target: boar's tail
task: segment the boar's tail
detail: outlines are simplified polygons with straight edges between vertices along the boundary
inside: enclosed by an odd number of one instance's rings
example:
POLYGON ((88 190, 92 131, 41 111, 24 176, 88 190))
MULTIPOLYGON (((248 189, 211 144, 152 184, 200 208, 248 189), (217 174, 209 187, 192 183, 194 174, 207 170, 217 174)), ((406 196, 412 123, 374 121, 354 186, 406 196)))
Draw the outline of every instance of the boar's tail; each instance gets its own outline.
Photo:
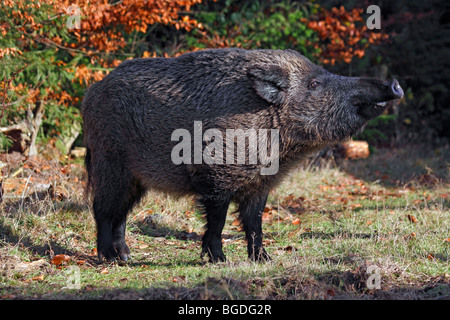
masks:
POLYGON ((87 173, 88 178, 85 193, 86 191, 86 195, 89 195, 91 191, 92 187, 91 170, 91 165, 92 167, 91 160, 91 152, 89 147, 87 145, 86 150, 86 154, 84 162, 87 173))

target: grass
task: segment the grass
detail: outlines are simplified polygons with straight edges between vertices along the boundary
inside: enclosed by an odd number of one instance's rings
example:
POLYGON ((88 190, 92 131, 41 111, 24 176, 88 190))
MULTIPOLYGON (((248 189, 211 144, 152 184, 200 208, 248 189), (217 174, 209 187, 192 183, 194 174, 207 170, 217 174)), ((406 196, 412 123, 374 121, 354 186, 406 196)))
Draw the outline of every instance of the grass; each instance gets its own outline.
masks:
POLYGON ((223 235, 223 242, 227 263, 209 264, 200 258, 201 243, 204 221, 194 208, 192 198, 176 200, 161 194, 151 193, 128 217, 127 242, 132 251, 132 261, 125 264, 97 264, 95 255, 96 237, 92 213, 83 196, 83 170, 80 163, 50 166, 43 160, 25 164, 21 173, 4 180, 5 194, 0 213, 0 299, 108 299, 112 298, 127 299, 441 299, 450 297, 449 238, 450 217, 448 149, 425 153, 412 147, 393 151, 381 151, 364 160, 341 160, 320 165, 309 165, 294 172, 271 194, 264 215, 265 246, 272 258, 271 262, 261 264, 250 262, 247 257, 245 239, 231 207, 223 235), (53 184, 55 190, 39 198, 32 188, 43 183, 53 184), (51 262, 59 253, 71 257, 60 266, 51 262), (74 287, 73 269, 79 274, 79 287, 74 287))

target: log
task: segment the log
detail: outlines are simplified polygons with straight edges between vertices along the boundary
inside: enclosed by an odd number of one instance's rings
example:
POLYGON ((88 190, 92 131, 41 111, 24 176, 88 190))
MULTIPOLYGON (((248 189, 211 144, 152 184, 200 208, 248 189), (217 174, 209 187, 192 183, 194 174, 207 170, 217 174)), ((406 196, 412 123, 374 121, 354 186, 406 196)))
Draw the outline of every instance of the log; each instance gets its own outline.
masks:
POLYGON ((86 156, 86 148, 82 147, 76 147, 70 151, 70 156, 71 156, 75 158, 81 158, 86 156))
POLYGON ((342 157, 346 159, 364 159, 368 157, 370 153, 368 143, 365 141, 355 141, 351 140, 342 143, 337 146, 337 153, 342 157))
POLYGON ((21 153, 27 156, 37 156, 37 149, 35 144, 37 135, 42 122, 42 118, 44 113, 44 106, 41 102, 37 102, 33 111, 29 107, 27 113, 27 117, 22 122, 6 127, 0 128, 0 132, 4 134, 13 140, 13 145, 9 148, 8 152, 12 152, 16 151, 21 153))
POLYGON ((12 140, 13 142, 12 146, 8 150, 8 152, 12 152, 16 151, 23 154, 27 150, 30 143, 30 135, 31 135, 26 122, 24 120, 23 122, 6 127, 0 128, 0 132, 4 134, 12 140))

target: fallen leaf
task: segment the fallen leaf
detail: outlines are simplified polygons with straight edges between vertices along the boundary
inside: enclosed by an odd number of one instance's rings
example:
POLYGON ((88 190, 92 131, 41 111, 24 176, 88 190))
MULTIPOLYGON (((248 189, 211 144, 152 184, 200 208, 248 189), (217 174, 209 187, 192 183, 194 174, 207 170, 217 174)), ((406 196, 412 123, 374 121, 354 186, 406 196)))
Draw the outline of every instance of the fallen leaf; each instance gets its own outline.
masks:
POLYGON ((262 220, 265 221, 270 221, 272 218, 273 209, 269 208, 270 207, 265 207, 264 212, 263 210, 262 220))
POLYGON ((60 169, 61 173, 66 174, 70 172, 70 169, 68 167, 64 167, 60 169))
POLYGON ((300 225, 301 224, 301 220, 298 218, 297 218, 293 220, 292 223, 294 225, 300 225))
POLYGON ((417 223, 418 222, 417 218, 412 215, 407 215, 408 220, 413 223, 417 223))
POLYGON ((84 265, 86 261, 84 260, 78 260, 77 263, 79 265, 84 265))
POLYGON ((427 259, 430 260, 434 260, 434 256, 432 254, 428 254, 427 259))
POLYGON ((108 268, 104 267, 106 268, 102 268, 100 271, 101 274, 108 274, 109 272, 108 268))
POLYGON ((185 281, 186 277, 184 276, 175 276, 177 277, 173 277, 172 281, 175 282, 181 282, 185 281))
POLYGON ((44 279, 44 274, 41 275, 33 278, 31 279, 34 281, 43 281, 44 279))
POLYGON ((362 208, 362 205, 358 203, 356 204, 352 204, 351 207, 352 209, 361 208, 362 208))
POLYGON ((270 221, 271 219, 271 214, 266 212, 264 212, 262 216, 262 221, 270 221))
POLYGON ((372 226, 372 221, 370 220, 369 219, 366 223, 366 225, 370 226, 371 224, 372 226))
POLYGON ((70 260, 70 256, 62 254, 60 254, 55 256, 54 256, 52 260, 51 259, 51 263, 57 266, 64 264, 62 263, 70 260))

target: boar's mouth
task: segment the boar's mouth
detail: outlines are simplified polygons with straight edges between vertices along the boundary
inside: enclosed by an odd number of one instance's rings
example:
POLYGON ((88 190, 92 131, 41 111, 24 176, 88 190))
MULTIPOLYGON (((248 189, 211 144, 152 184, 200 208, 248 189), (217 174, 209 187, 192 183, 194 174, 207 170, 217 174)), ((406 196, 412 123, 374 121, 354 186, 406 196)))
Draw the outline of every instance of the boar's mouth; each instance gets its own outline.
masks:
POLYGON ((392 100, 388 101, 382 101, 378 102, 368 101, 364 101, 353 102, 353 105, 357 107, 357 113, 365 120, 369 120, 383 113, 389 106, 393 105, 396 101, 397 100, 392 100))
POLYGON ((369 120, 381 114, 387 108, 403 98, 404 93, 397 80, 394 80, 389 83, 378 81, 374 83, 372 79, 369 89, 369 93, 360 94, 353 97, 351 102, 357 109, 357 113, 366 120, 369 120))

